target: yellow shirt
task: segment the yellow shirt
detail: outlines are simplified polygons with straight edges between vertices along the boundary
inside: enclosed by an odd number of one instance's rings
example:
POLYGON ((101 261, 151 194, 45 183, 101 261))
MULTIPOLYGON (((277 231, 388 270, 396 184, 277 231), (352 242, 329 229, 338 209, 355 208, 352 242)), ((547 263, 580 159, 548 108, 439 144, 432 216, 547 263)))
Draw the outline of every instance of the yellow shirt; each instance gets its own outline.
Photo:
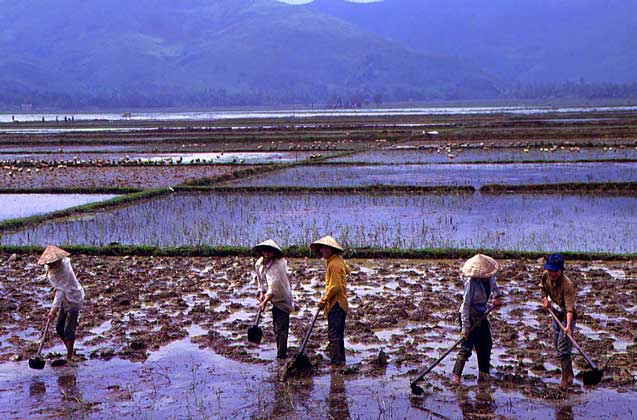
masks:
POLYGON ((339 254, 334 254, 326 261, 327 267, 325 280, 326 282, 325 295, 321 298, 320 303, 325 303, 325 315, 337 303, 347 314, 348 308, 348 304, 346 294, 346 287, 347 277, 351 271, 349 267, 339 254))

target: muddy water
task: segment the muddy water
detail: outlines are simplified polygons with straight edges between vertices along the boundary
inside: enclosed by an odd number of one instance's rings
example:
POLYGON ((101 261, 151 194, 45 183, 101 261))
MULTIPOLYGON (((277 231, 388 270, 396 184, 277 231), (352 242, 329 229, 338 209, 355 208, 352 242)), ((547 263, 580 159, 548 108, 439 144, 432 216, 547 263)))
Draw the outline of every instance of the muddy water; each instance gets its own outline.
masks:
MULTIPOLYGON (((307 349, 318 370, 314 377, 280 382, 269 311, 261 322, 265 337, 260 346, 246 344, 246 330, 254 321, 256 287, 251 279, 251 258, 178 258, 73 256, 74 269, 88 292, 78 334, 78 364, 52 369, 49 362, 64 351, 59 340, 51 339, 45 345, 46 368, 41 372, 28 369, 26 359, 35 353, 37 334, 51 299, 35 261, 38 255, 26 255, 13 262, 0 264, 2 306, 0 313, 0 418, 186 418, 364 418, 477 418, 554 418, 634 418, 633 406, 637 397, 635 352, 637 312, 631 311, 637 291, 635 262, 568 262, 569 274, 578 284, 577 305, 582 314, 576 334, 579 343, 605 370, 604 380, 595 388, 585 388, 578 377, 569 395, 559 393, 557 361, 550 343, 549 317, 540 309, 536 278, 542 270, 538 260, 504 260, 498 276, 505 306, 490 317, 495 342, 492 360, 492 381, 487 386, 477 387, 475 357, 466 364, 461 388, 453 385, 449 379, 455 351, 429 374, 422 385, 428 393, 418 399, 411 396, 409 382, 458 338, 456 313, 463 287, 457 269, 463 261, 352 260, 348 291, 351 308, 347 320, 347 370, 333 371, 326 365, 326 320, 320 316, 307 349), (381 366, 374 361, 380 348, 388 355, 389 365, 381 366)), ((322 288, 323 265, 319 260, 293 259, 289 264, 295 299, 301 309, 291 316, 290 355, 294 354, 315 310, 322 288)), ((581 357, 574 356, 576 374, 588 368, 581 357)))
POLYGON ((0 194, 0 199, 3 203, 0 207, 0 220, 19 218, 56 211, 93 202, 105 201, 115 197, 117 195, 105 194, 0 194))
POLYGON ((307 379, 297 379, 279 382, 276 375, 281 366, 274 361, 264 365, 254 365, 233 361, 206 350, 201 350, 185 340, 170 344, 155 352, 143 363, 115 359, 108 361, 86 361, 73 366, 58 368, 45 367, 42 371, 29 370, 25 363, 5 363, 0 366, 0 389, 3 395, 0 405, 0 415, 4 418, 42 419, 47 418, 135 419, 162 418, 279 418, 302 419, 312 418, 363 419, 457 418, 600 419, 634 419, 632 410, 637 396, 634 392, 622 393, 602 388, 587 391, 556 400, 533 399, 513 390, 504 389, 496 385, 477 386, 472 384, 455 389, 441 388, 437 382, 429 382, 423 397, 411 397, 408 378, 396 369, 389 368, 375 377, 363 378, 338 372, 323 374, 307 379))

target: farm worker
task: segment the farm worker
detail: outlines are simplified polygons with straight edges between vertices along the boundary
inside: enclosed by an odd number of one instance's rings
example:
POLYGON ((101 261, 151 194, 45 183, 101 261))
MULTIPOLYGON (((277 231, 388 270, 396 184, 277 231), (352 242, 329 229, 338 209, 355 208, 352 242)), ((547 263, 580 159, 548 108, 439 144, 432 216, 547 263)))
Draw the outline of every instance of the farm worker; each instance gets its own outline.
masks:
POLYGON ((277 359, 283 359, 287 358, 287 348, 290 312, 294 311, 294 303, 287 272, 287 263, 283 256, 283 252, 277 243, 272 240, 267 240, 258 244, 253 248, 260 256, 255 265, 256 276, 259 290, 259 309, 264 312, 268 302, 272 302, 272 316, 277 348, 277 359))
POLYGON ((501 302, 497 297, 498 293, 495 275, 499 268, 497 261, 490 257, 482 254, 477 254, 465 262, 461 271, 466 278, 464 286, 463 300, 459 310, 462 330, 464 337, 453 368, 453 374, 452 381, 460 385, 462 372, 465 364, 469 358, 473 349, 475 348, 477 357, 479 374, 478 381, 485 381, 489 379, 490 361, 492 345, 492 340, 489 321, 485 318, 470 332, 471 327, 482 318, 487 309, 487 304, 490 298, 494 297, 494 307, 501 307, 501 302))
POLYGON ((49 281, 55 289, 55 295, 52 306, 48 314, 49 320, 54 318, 57 313, 56 331, 58 335, 64 343, 67 350, 67 355, 66 360, 71 362, 73 358, 73 352, 77 326, 78 326, 79 314, 82 308, 85 296, 85 292, 82 286, 78 281, 72 268, 68 252, 50 244, 45 250, 38 260, 38 264, 45 265, 45 274, 49 281))
POLYGON ((330 358, 330 364, 334 366, 340 366, 345 364, 346 358, 344 343, 344 338, 345 322, 348 309, 348 303, 346 293, 346 288, 347 278, 351 271, 349 267, 343 259, 341 255, 344 250, 331 236, 326 236, 314 242, 310 246, 312 251, 319 254, 321 258, 326 259, 325 291, 319 303, 319 308, 324 310, 328 320, 328 334, 330 358))
POLYGON ((550 254, 545 258, 544 271, 541 276, 540 288, 544 308, 548 311, 552 308, 566 330, 566 334, 554 319, 552 323, 553 341, 561 366, 562 373, 560 385, 561 390, 566 390, 573 382, 573 372, 571 356, 572 344, 568 336, 574 332, 577 316, 575 305, 575 299, 576 293, 574 284, 564 273, 565 262, 562 256, 558 254, 550 254))

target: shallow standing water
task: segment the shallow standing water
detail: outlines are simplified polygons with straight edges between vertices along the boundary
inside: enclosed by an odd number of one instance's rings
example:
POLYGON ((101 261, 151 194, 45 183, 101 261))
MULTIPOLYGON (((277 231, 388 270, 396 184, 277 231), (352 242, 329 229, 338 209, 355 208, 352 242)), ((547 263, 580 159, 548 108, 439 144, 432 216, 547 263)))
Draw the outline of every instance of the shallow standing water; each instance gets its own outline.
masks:
MULTIPOLYGON (((243 257, 211 258, 185 257, 116 257, 73 255, 74 268, 89 292, 78 336, 78 365, 52 369, 49 362, 64 349, 57 338, 46 342, 47 367, 41 371, 29 370, 26 359, 36 350, 37 331, 50 299, 45 280, 38 279, 37 254, 32 253, 0 266, 0 274, 11 282, 0 283, 0 296, 17 309, 0 313, 0 390, 0 418, 93 418, 97 419, 220 418, 356 419, 472 418, 527 419, 625 419, 634 416, 635 379, 634 343, 623 349, 614 349, 609 334, 632 342, 635 313, 622 310, 635 291, 635 270, 631 262, 569 262, 569 273, 578 281, 578 304, 588 316, 582 318, 577 336, 581 345, 607 370, 604 381, 594 388, 583 388, 579 377, 568 395, 558 393, 554 351, 548 343, 548 315, 542 310, 536 286, 542 263, 529 259, 502 260, 498 279, 505 306, 490 316, 495 345, 492 360, 493 381, 487 386, 477 386, 475 357, 466 364, 462 387, 455 387, 449 380, 453 354, 427 376, 425 397, 412 398, 408 383, 458 337, 458 327, 452 319, 463 289, 458 270, 461 260, 348 260, 353 270, 348 287, 351 309, 348 315, 346 342, 348 371, 331 371, 326 364, 326 320, 320 316, 308 346, 320 369, 314 377, 281 382, 274 356, 274 339, 269 314, 263 319, 264 339, 260 346, 246 345, 246 331, 253 321, 255 286, 250 280, 254 259, 243 257), (373 358, 383 348, 390 360, 387 366, 374 365, 373 358)), ((301 309, 291 317, 292 355, 305 331, 322 290, 323 263, 316 259, 289 259, 296 301, 301 309)), ((586 368, 582 357, 574 357, 577 373, 586 368)))
POLYGON ((435 148, 398 150, 394 149, 369 151, 328 159, 328 162, 357 162, 387 164, 407 164, 474 162, 484 162, 511 161, 515 162, 534 161, 544 161, 548 162, 555 161, 592 160, 615 159, 637 159, 637 149, 633 147, 590 147, 574 148, 568 147, 551 149, 547 147, 511 148, 494 148, 486 149, 475 147, 439 147, 435 148))
MULTIPOLYGON (((432 115, 500 114, 498 113, 526 115, 557 113, 590 112, 629 111, 637 110, 637 106, 579 107, 508 106, 487 106, 483 107, 427 107, 393 108, 337 109, 296 109, 263 111, 253 110, 244 110, 173 112, 136 112, 131 115, 131 120, 208 120, 241 119, 248 118, 252 119, 269 118, 296 118, 326 116, 333 117, 371 116, 432 115)), ((43 117, 49 122, 57 117, 62 119, 64 115, 73 116, 75 120, 123 120, 121 113, 61 113, 57 114, 35 113, 5 114, 0 114, 0 123, 10 123, 13 117, 21 121, 40 121, 43 117)))
POLYGON ((548 162, 550 163, 474 164, 461 164, 447 165, 433 164, 411 165, 340 165, 298 166, 257 177, 249 178, 227 183, 234 186, 282 186, 311 187, 318 184, 325 187, 385 185, 444 186, 473 186, 477 188, 486 184, 520 185, 595 182, 637 182, 637 163, 617 162, 612 164, 588 162, 566 163, 548 162))
POLYGON ((425 386, 427 393, 420 398, 410 395, 409 379, 390 368, 380 377, 358 378, 336 372, 284 383, 277 381, 278 364, 274 361, 264 365, 252 365, 232 361, 184 341, 168 345, 156 352, 144 363, 134 363, 117 359, 106 361, 88 361, 60 368, 45 367, 42 371, 31 370, 24 363, 5 363, 0 365, 0 385, 3 395, 0 405, 0 414, 3 418, 24 419, 68 418, 83 419, 231 418, 236 419, 273 418, 299 419, 318 418, 357 419, 471 418, 532 419, 634 419, 633 404, 637 396, 634 392, 621 393, 605 389, 593 389, 554 402, 528 398, 520 393, 495 386, 477 386, 469 383, 456 391, 425 386))
POLYGON ((116 195, 108 194, 0 194, 0 199, 3 203, 0 207, 0 220, 19 218, 61 210, 71 207, 87 204, 92 202, 105 201, 116 197, 116 195))
POLYGON ((321 193, 265 193, 201 192, 196 193, 177 193, 121 208, 69 219, 51 221, 13 233, 6 233, 0 241, 3 245, 45 245, 52 241, 65 244, 106 245, 112 242, 124 244, 170 246, 220 245, 251 246, 265 237, 275 238, 282 245, 305 245, 328 232, 347 246, 393 248, 486 248, 510 250, 547 250, 637 253, 637 197, 563 194, 508 194, 504 195, 407 193, 382 195, 359 193, 343 194, 321 193))

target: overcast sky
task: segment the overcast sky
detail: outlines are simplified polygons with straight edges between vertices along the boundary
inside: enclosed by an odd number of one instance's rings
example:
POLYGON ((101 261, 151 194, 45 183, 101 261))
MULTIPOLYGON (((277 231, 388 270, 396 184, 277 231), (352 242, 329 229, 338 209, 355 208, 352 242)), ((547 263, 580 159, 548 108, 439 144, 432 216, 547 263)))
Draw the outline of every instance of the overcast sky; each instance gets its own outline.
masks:
MULTIPOLYGON (((278 0, 278 1, 290 4, 304 4, 312 2, 314 0, 278 0)), ((347 1, 355 3, 370 3, 374 2, 383 1, 384 0, 345 0, 343 1, 347 1)))

